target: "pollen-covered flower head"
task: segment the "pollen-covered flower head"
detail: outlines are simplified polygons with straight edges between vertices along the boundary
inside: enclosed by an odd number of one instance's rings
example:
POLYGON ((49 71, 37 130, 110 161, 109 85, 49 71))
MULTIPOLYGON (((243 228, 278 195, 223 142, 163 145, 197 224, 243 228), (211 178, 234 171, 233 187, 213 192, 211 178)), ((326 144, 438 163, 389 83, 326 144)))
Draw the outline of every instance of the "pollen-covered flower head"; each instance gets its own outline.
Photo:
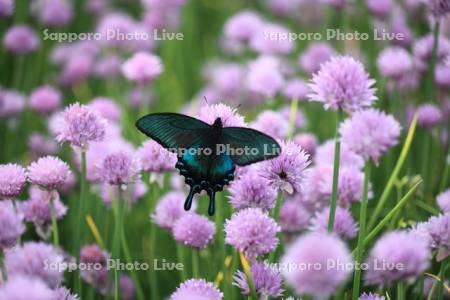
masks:
POLYGON ((39 159, 31 164, 27 169, 28 175, 28 179, 31 183, 39 186, 44 189, 53 190, 64 184, 70 174, 70 170, 67 164, 57 157, 51 156, 46 156, 39 159))
POLYGON ((122 66, 122 72, 128 80, 137 82, 142 84, 151 82, 157 78, 164 70, 163 65, 159 57, 150 53, 144 52, 139 52, 134 54, 131 58, 125 61, 122 66))
POLYGON ((141 166, 139 160, 131 154, 125 151, 119 151, 107 155, 100 164, 100 167, 102 179, 103 182, 113 185, 126 185, 130 183, 136 182, 140 177, 141 166))
POLYGON ((307 266, 315 266, 317 267, 297 268, 287 268, 281 271, 287 283, 287 284, 295 290, 297 294, 301 295, 305 294, 312 295, 319 299, 326 299, 338 289, 346 280, 352 271, 348 268, 330 267, 330 263, 347 265, 352 263, 352 258, 349 250, 345 243, 334 235, 318 233, 308 233, 299 237, 287 250, 280 262, 282 265, 307 266))
MULTIPOLYGON (((256 291, 261 300, 270 297, 276 298, 281 296, 283 292, 282 283, 282 279, 280 274, 277 269, 272 268, 269 264, 265 262, 261 262, 257 261, 251 265, 250 270, 251 277, 256 291)), ((241 289, 241 293, 244 295, 250 295, 250 290, 246 275, 243 271, 238 270, 233 278, 234 280, 233 285, 234 285, 241 289)))
POLYGON ((23 215, 18 211, 14 208, 13 203, 9 200, 0 201, 0 249, 10 248, 15 245, 18 237, 22 235, 25 231, 25 227, 23 223, 23 215))
POLYGON ((185 214, 192 213, 190 212, 195 211, 195 201, 193 204, 193 208, 188 212, 184 210, 183 206, 186 196, 184 192, 178 191, 171 191, 163 196, 156 205, 155 212, 151 216, 152 221, 164 229, 171 231, 177 220, 185 214))
POLYGON ((27 179, 26 172, 24 168, 16 164, 9 163, 9 164, 0 165, 0 198, 14 198, 18 196, 21 192, 25 184, 27 179))
POLYGON ((388 286, 397 280, 401 280, 410 282, 414 280, 428 268, 431 254, 425 241, 419 238, 410 232, 402 231, 393 231, 385 234, 376 242, 369 255, 367 262, 369 267, 364 276, 365 282, 369 285, 388 286), (380 262, 386 265, 395 266, 390 268, 379 268, 380 262))
POLYGON ((169 151, 156 142, 152 140, 148 140, 143 143, 141 147, 137 149, 137 156, 139 157, 143 171, 150 172, 164 172, 174 170, 175 165, 177 160, 176 154, 169 151))
POLYGON ((413 61, 411 56, 408 51, 401 47, 397 46, 393 46, 384 49, 380 54, 377 60, 377 65, 379 70, 382 75, 393 79, 398 80, 409 72, 411 72, 413 67, 413 61))
POLYGON ((242 209, 252 207, 258 207, 266 211, 273 209, 275 207, 276 193, 275 189, 270 185, 267 179, 262 177, 255 171, 248 171, 232 183, 229 188, 230 193, 230 197, 229 197, 231 205, 236 209, 242 209))
POLYGON ((211 125, 212 125, 218 117, 222 120, 223 127, 245 127, 246 125, 242 116, 238 114, 236 109, 224 104, 220 103, 218 104, 206 105, 201 107, 198 115, 199 119, 211 125))
POLYGON ((367 109, 356 113, 342 123, 339 129, 343 142, 352 150, 366 159, 366 160, 371 159, 376 163, 378 163, 380 157, 391 147, 397 144, 401 129, 400 124, 395 120, 393 116, 385 114, 384 112, 374 109, 367 109))
POLYGON ((330 108, 334 110, 341 109, 349 113, 360 110, 364 108, 370 107, 377 98, 373 87, 375 80, 371 79, 365 70, 362 63, 349 56, 335 56, 328 61, 321 65, 320 69, 313 77, 309 85, 311 92, 309 95, 310 101, 315 101, 322 102, 326 110, 330 108))
POLYGON ((223 293, 213 285, 214 284, 203 279, 190 279, 180 284, 180 285, 176 290, 170 297, 170 300, 223 300, 223 293))
POLYGON ((256 258, 257 256, 266 254, 272 251, 277 247, 278 243, 277 233, 280 229, 276 222, 270 217, 257 208, 249 208, 240 211, 234 214, 225 222, 225 242, 239 251, 243 252, 250 258, 256 258))
POLYGON ((52 246, 41 242, 27 242, 20 246, 5 251, 4 264, 8 278, 13 278, 17 276, 28 276, 40 279, 53 288, 57 287, 63 280, 63 271, 58 268, 46 268, 47 265, 59 265, 63 263, 64 259, 62 254, 52 246))
POLYGON ((437 196, 437 203, 442 211, 445 213, 450 213, 450 189, 447 189, 447 190, 441 193, 437 196))
POLYGON ((58 120, 59 124, 58 128, 56 130, 57 135, 56 139, 60 142, 68 142, 77 147, 83 148, 87 148, 90 142, 96 142, 101 141, 105 138, 106 122, 97 111, 85 105, 75 103, 66 108, 58 120))
POLYGON ((215 224, 206 217, 193 213, 188 213, 183 215, 177 220, 172 229, 172 233, 174 237, 177 241, 182 243, 187 246, 194 248, 199 249, 206 247, 208 243, 212 240, 214 236, 216 231, 215 224))
POLYGON ((302 179, 304 178, 305 169, 307 168, 310 163, 308 154, 296 144, 290 140, 288 143, 280 142, 281 152, 276 158, 266 161, 261 164, 260 171, 260 175, 267 179, 274 188, 289 193, 297 192, 301 190, 302 179))
MULTIPOLYGON (((333 230, 333 233, 337 234, 341 238, 345 240, 349 240, 355 238, 357 234, 357 226, 350 211, 346 209, 340 207, 336 207, 335 218, 333 230)), ((320 212, 316 213, 315 217, 311 220, 311 230, 315 232, 326 233, 330 214, 330 210, 327 206, 325 209, 320 212)))

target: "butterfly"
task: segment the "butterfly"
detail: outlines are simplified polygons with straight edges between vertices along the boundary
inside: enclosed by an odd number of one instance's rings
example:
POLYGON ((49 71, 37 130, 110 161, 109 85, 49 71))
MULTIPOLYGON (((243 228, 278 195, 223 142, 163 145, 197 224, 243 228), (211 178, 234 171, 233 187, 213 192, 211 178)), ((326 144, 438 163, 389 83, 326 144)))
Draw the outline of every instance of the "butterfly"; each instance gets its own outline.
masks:
POLYGON ((261 161, 276 157, 282 151, 276 140, 264 133, 250 128, 238 127, 224 127, 222 118, 217 118, 212 125, 186 115, 175 113, 153 113, 140 118, 136 123, 136 127, 143 133, 170 151, 177 153, 177 162, 175 166, 185 178, 185 183, 190 186, 190 191, 184 204, 184 210, 190 210, 194 195, 205 190, 209 197, 208 215, 213 215, 215 210, 215 193, 220 191, 234 179, 236 166, 246 166, 261 161))

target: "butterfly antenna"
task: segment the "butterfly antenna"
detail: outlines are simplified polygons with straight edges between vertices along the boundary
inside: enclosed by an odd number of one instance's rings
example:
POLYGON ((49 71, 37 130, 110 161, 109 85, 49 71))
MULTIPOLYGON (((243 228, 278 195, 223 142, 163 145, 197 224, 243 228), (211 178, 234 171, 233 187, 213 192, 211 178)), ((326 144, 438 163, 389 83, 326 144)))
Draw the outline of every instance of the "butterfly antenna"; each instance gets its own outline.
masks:
POLYGON ((209 189, 208 192, 209 198, 210 198, 208 210, 208 214, 211 216, 214 215, 215 209, 215 191, 211 189, 209 189))
POLYGON ((189 194, 185 201, 184 205, 184 209, 187 211, 189 211, 191 208, 194 195, 196 192, 194 188, 192 186, 189 193, 189 194))

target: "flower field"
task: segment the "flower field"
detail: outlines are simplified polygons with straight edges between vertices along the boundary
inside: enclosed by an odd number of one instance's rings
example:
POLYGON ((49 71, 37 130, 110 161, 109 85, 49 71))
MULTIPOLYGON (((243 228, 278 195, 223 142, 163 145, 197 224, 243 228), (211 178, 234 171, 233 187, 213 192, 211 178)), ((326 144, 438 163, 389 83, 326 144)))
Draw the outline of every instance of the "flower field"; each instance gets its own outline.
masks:
POLYGON ((162 300, 306 299, 371 300, 450 299, 450 0, 259 0, 255 1, 161 0, 32 0, 0 0, 0 300, 72 300, 83 299, 162 300))

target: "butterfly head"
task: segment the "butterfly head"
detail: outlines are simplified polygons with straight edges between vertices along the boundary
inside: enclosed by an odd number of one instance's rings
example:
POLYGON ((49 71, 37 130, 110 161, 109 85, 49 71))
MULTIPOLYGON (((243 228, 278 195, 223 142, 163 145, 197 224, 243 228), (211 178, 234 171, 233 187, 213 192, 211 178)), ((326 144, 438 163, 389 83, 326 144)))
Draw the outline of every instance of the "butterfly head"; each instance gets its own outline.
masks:
POLYGON ((217 129, 219 129, 223 127, 223 123, 220 117, 219 118, 215 118, 217 119, 215 120, 212 126, 217 129))

